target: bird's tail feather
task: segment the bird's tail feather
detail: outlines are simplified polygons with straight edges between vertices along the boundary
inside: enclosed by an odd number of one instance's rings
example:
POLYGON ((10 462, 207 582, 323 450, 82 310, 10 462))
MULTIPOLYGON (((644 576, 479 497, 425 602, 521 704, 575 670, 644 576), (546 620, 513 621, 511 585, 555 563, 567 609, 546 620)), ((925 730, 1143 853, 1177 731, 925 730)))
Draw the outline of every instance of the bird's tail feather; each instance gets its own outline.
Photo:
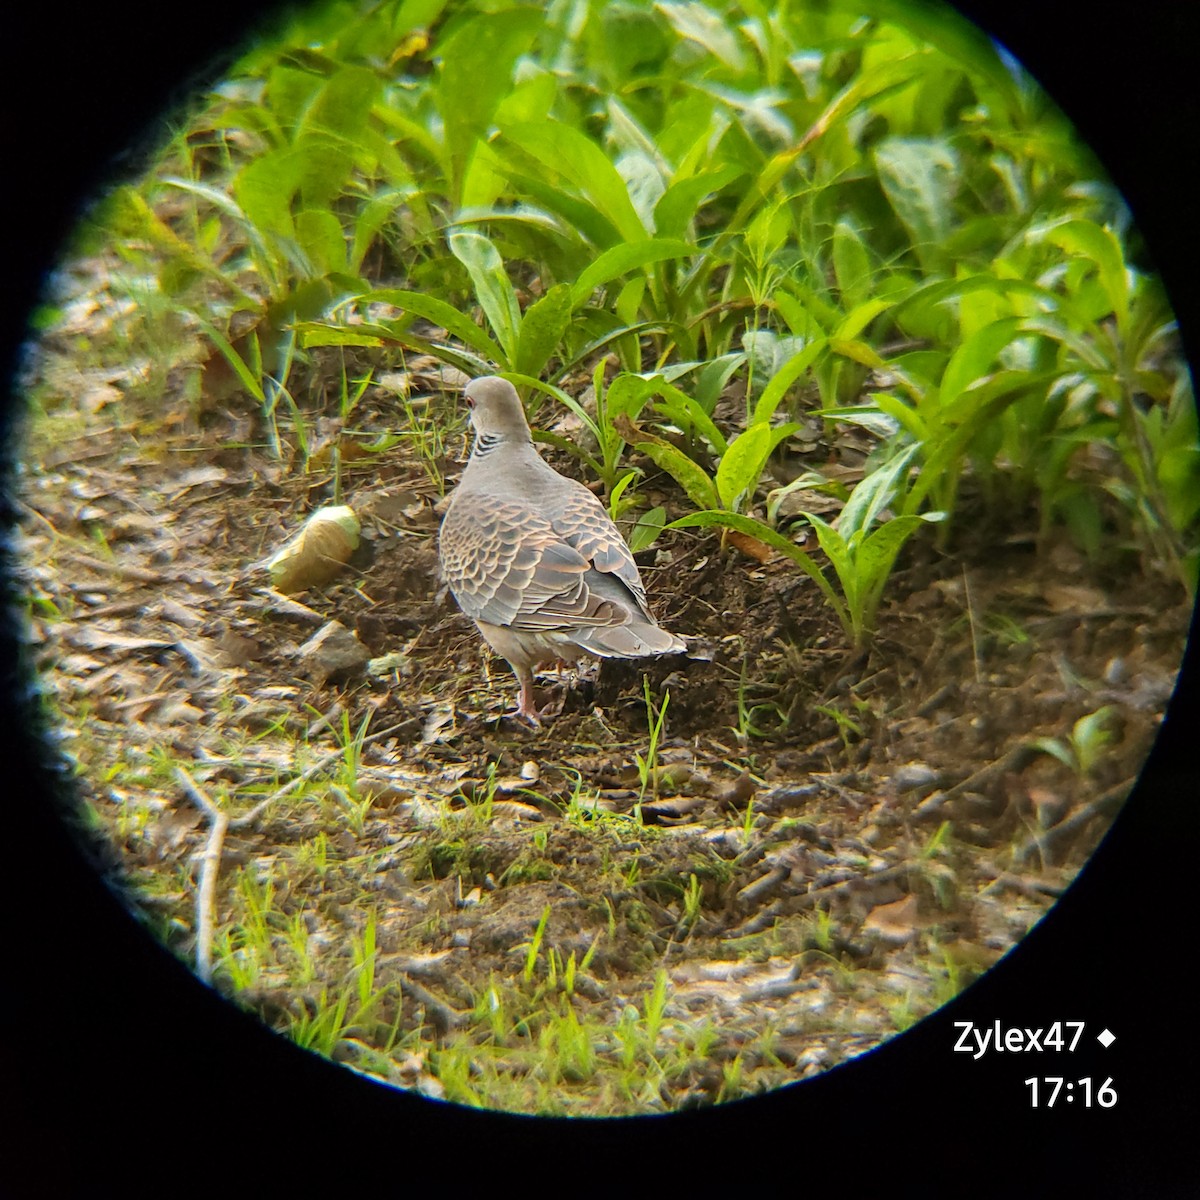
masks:
POLYGON ((571 640, 581 648, 600 657, 637 658, 669 653, 680 653, 686 650, 686 644, 680 639, 658 626, 643 622, 629 622, 621 625, 595 627, 577 632, 573 632, 571 640))

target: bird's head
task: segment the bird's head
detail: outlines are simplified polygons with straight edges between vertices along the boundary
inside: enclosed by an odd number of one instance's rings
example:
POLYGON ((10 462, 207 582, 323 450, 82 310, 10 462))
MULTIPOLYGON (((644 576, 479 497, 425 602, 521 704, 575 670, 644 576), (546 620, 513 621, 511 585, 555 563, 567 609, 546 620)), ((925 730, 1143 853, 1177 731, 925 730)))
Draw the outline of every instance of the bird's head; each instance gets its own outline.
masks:
POLYGON ((464 397, 470 410, 472 423, 479 438, 486 443, 514 440, 527 442, 531 440, 530 430, 521 401, 514 387, 507 381, 495 376, 486 376, 474 380, 465 388, 464 397))

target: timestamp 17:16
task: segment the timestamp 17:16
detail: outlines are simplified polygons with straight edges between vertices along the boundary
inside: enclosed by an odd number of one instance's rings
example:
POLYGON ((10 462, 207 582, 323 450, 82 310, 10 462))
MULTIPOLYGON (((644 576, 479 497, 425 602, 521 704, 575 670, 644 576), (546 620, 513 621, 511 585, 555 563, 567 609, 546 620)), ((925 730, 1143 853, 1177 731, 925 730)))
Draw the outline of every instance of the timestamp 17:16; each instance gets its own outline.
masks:
POLYGON ((1079 1098, 1082 1107, 1089 1108, 1095 1105, 1104 1108, 1112 1108, 1117 1102, 1118 1097, 1111 1077, 1105 1079, 1103 1083, 1094 1088, 1092 1078, 1086 1077, 1073 1081, 1060 1077, 1033 1077, 1023 1081, 1030 1090, 1030 1103, 1033 1108, 1043 1107, 1050 1108, 1061 1102, 1072 1104, 1079 1098))

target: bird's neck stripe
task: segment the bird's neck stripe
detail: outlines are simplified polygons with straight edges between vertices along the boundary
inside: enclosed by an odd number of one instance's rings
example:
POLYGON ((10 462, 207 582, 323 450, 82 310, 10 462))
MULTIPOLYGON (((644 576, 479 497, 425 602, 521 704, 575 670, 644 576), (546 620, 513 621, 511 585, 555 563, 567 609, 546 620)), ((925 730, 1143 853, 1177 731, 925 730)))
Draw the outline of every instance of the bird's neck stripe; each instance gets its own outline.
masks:
POLYGON ((478 434, 475 441, 471 457, 475 459, 481 459, 494 450, 504 439, 503 435, 495 432, 478 434))

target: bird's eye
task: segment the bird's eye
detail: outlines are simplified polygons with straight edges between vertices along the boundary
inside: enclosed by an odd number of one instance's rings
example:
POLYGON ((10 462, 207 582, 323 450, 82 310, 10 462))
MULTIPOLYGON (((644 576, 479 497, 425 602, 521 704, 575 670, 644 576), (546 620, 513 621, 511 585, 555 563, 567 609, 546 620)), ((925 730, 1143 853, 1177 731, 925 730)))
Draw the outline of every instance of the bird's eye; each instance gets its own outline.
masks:
POLYGON ((468 394, 464 397, 469 410, 475 408, 475 401, 473 397, 468 394))

